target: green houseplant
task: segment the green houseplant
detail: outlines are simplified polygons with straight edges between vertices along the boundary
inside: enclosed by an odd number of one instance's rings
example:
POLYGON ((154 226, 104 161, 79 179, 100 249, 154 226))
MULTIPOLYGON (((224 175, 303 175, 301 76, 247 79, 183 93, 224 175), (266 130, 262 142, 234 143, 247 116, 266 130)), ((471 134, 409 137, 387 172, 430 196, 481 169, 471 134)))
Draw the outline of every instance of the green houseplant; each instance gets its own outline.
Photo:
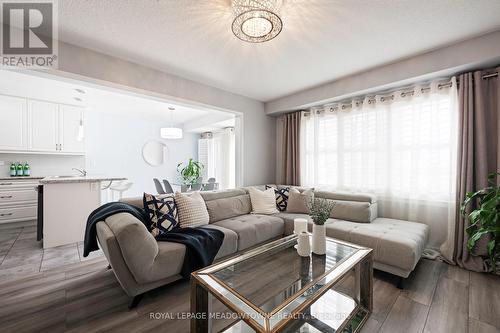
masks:
POLYGON ((194 184, 202 174, 204 166, 201 162, 194 161, 191 157, 187 163, 182 162, 177 165, 177 170, 181 176, 182 180, 185 184, 194 184))
POLYGON ((331 212, 335 206, 335 202, 331 200, 328 200, 320 198, 314 198, 309 201, 308 206, 310 213, 311 217, 315 225, 324 225, 327 220, 330 216, 331 212))
POLYGON ((470 222, 466 229, 469 239, 467 245, 469 250, 473 253, 479 240, 483 237, 487 235, 491 236, 487 243, 487 252, 489 257, 486 261, 491 271, 498 273, 500 264, 500 188, 496 182, 496 178, 500 173, 493 173, 488 176, 488 187, 475 192, 470 192, 466 194, 465 200, 461 206, 461 214, 470 222), (467 214, 467 207, 476 208, 467 214))
POLYGON ((312 253, 319 255, 324 255, 326 252, 326 234, 325 223, 330 216, 331 212, 334 208, 335 202, 333 201, 320 198, 312 198, 308 204, 310 215, 314 223, 313 225, 312 244, 312 253))

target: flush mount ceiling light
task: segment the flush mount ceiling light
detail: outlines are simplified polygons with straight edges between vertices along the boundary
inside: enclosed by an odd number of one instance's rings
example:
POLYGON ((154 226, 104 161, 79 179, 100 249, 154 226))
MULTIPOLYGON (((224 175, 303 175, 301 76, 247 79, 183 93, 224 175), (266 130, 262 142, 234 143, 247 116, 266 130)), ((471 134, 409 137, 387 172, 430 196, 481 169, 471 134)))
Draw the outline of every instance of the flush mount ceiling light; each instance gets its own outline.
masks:
POLYGON ((235 17, 232 24, 232 30, 235 36, 244 41, 255 43, 266 42, 276 37, 281 32, 283 24, 281 19, 277 14, 282 4, 282 0, 232 0, 232 6, 235 17))
POLYGON ((170 127, 165 127, 160 129, 160 134, 161 138, 168 139, 181 139, 183 136, 183 132, 182 128, 177 127, 173 126, 173 113, 176 109, 172 107, 169 107, 171 124, 170 127))

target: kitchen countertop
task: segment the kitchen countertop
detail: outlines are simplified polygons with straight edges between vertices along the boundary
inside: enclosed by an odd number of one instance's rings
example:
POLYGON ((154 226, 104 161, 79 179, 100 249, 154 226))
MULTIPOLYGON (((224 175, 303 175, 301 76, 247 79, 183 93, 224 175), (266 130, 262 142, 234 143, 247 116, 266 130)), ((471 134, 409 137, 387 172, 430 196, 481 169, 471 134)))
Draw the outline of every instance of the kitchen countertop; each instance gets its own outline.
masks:
POLYGON ((36 180, 45 178, 45 176, 16 176, 10 177, 11 176, 7 177, 0 177, 0 181, 13 180, 31 180, 36 180))
POLYGON ((40 184, 48 184, 71 183, 80 183, 91 182, 112 181, 116 181, 127 180, 127 178, 121 177, 117 177, 95 176, 69 176, 71 177, 65 176, 61 177, 53 176, 48 176, 40 180, 40 184))

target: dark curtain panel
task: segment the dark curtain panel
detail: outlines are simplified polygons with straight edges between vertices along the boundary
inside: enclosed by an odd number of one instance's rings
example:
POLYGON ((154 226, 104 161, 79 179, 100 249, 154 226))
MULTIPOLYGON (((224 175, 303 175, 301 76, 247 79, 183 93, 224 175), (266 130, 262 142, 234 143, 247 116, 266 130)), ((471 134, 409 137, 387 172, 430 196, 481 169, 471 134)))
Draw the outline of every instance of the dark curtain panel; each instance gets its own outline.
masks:
MULTIPOLYGON (((483 75, 498 71, 500 68, 466 73, 459 76, 459 114, 457 184, 457 198, 458 208, 463 201, 467 192, 476 191, 487 186, 487 174, 498 171, 499 147, 499 115, 500 111, 499 96, 499 77, 483 79, 483 75)), ((467 248, 468 237, 466 231, 467 223, 458 210, 455 234, 455 244, 454 259, 460 267, 479 272, 488 270, 482 257, 472 255, 467 248)), ((476 254, 486 255, 486 238, 478 244, 476 254)))
POLYGON ((282 145, 281 154, 278 158, 281 158, 280 164, 282 169, 280 183, 290 185, 300 185, 300 126, 301 112, 295 112, 293 113, 285 114, 279 117, 278 121, 282 121, 281 132, 281 141, 282 145))

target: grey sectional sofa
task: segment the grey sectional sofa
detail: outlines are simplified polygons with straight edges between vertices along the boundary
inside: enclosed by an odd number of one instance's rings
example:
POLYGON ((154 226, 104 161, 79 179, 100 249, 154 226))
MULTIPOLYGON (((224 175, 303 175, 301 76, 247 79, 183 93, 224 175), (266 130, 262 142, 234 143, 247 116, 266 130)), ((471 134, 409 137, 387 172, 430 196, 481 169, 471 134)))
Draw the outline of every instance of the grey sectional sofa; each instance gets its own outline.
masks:
MULTIPOLYGON (((377 199, 369 195, 363 195, 316 191, 314 196, 337 201, 331 218, 326 226, 328 236, 372 248, 374 252, 374 268, 405 278, 412 272, 420 258, 428 239, 429 229, 425 224, 377 217, 377 199)), ((140 221, 128 214, 120 213, 97 223, 97 234, 99 242, 119 282, 128 295, 134 297, 152 289, 179 279, 185 253, 184 245, 167 242, 157 242, 140 221)), ((231 190, 201 193, 206 203, 210 218, 210 224, 202 228, 214 228, 222 231, 225 235, 223 243, 217 255, 216 260, 293 233, 293 220, 297 217, 307 217, 307 214, 295 214, 284 212, 273 215, 265 215, 251 214, 251 202, 246 188, 231 190)), ((143 206, 142 197, 122 200, 139 207, 143 206)))

